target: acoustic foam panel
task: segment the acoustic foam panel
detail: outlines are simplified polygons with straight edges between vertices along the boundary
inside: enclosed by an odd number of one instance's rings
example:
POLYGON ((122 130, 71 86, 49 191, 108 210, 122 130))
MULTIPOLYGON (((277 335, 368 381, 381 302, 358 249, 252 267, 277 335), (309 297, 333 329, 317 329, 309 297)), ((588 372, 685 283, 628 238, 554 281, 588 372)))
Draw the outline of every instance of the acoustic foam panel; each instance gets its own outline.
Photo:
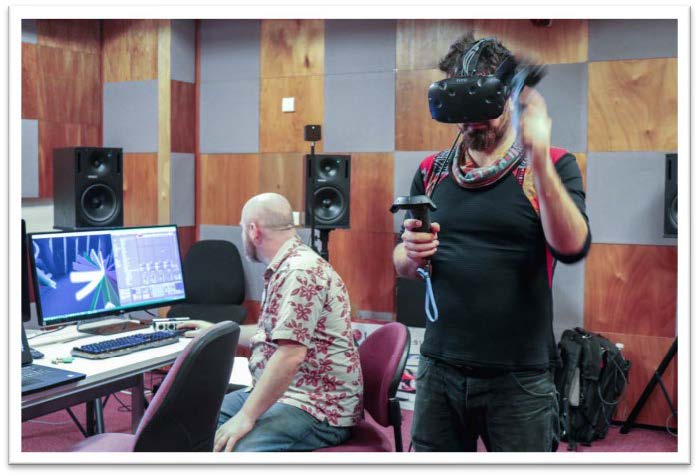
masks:
POLYGON ((34 198, 39 196, 39 155, 38 120, 28 119, 23 119, 22 122, 22 186, 22 198, 34 198))
POLYGON ((594 243, 656 245, 676 245, 677 239, 663 238, 664 214, 665 154, 661 152, 613 152, 609 153, 591 152, 587 159, 587 209, 594 243))
POLYGON ((369 73, 330 75, 325 77, 324 120, 324 147, 325 151, 340 150, 351 152, 384 152, 393 151, 395 147, 395 76, 393 72, 369 73))
POLYGON ((583 327, 584 323, 584 289, 585 261, 569 264, 557 263, 554 274, 552 291, 553 295, 553 307, 554 315, 553 324, 557 340, 562 330, 569 329, 576 327, 583 327))
POLYGON ((239 79, 232 81, 210 81, 202 82, 200 88, 200 149, 202 153, 253 153, 259 151, 259 133, 260 115, 259 111, 260 89, 259 79, 239 79))
POLYGON ((546 101, 548 113, 552 120, 552 141, 555 146, 564 148, 570 151, 585 151, 587 146, 587 63, 571 63, 569 64, 556 64, 548 66, 548 73, 537 87, 546 101))
POLYGON ((673 19, 590 19, 589 24, 589 61, 673 57, 677 57, 677 20, 673 19))
MULTIPOLYGON (((394 162, 393 185, 394 198, 400 196, 409 195, 413 178, 421 162, 428 156, 437 152, 434 151, 404 152, 398 151, 394 153, 394 162)), ((395 233, 399 233, 404 219, 404 213, 399 212, 393 215, 394 229, 395 233)))
POLYGON ((171 79, 191 83, 195 83, 195 53, 196 27, 195 20, 176 20, 171 20, 171 79))
POLYGON ((37 44, 37 25, 36 20, 32 19, 22 19, 21 34, 22 32, 22 42, 37 44))
POLYGON ((379 72, 390 72, 394 70, 396 65, 396 20, 325 20, 325 75, 336 74, 379 72))
POLYGON ((191 226, 195 225, 195 157, 193 153, 171 153, 170 171, 171 175, 170 182, 170 205, 171 209, 170 218, 171 222, 181 226, 191 226))
POLYGON ((122 147, 125 153, 157 152, 158 148, 158 81, 131 81, 127 82, 103 83, 103 142, 105 147, 122 147))
POLYGON ((201 42, 200 57, 201 81, 228 81, 244 79, 259 78, 260 74, 260 20, 202 20, 200 26, 200 36, 201 42))

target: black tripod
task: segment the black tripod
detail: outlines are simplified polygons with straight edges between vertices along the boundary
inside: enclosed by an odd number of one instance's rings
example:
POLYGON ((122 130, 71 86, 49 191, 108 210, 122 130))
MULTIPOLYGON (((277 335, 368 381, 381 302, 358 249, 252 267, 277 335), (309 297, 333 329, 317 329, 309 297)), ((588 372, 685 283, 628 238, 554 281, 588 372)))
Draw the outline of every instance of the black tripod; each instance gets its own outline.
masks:
POLYGON ((635 426, 635 421, 657 384, 659 384, 665 398, 675 419, 677 418, 677 412, 672 403, 672 401, 662 380, 662 376, 672 360, 677 355, 677 337, 671 346, 645 388, 632 410, 629 416, 621 428, 620 433, 627 434, 631 427, 635 426))

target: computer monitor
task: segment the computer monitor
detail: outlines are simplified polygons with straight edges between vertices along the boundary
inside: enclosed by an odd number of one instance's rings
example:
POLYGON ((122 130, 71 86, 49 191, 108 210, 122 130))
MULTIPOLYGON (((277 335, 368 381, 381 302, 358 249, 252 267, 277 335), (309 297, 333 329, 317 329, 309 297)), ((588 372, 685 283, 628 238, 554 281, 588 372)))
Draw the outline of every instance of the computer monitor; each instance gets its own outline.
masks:
POLYGON ((26 227, 25 220, 21 219, 21 226, 22 235, 21 242, 21 265, 22 267, 21 272, 22 286, 21 295, 22 303, 22 321, 25 322, 29 321, 31 316, 30 305, 28 269, 29 266, 28 261, 27 244, 26 227))
POLYGON ((176 225, 105 229, 96 229, 29 234, 28 241, 39 325, 44 326, 70 322, 76 322, 143 309, 171 305, 186 300, 176 225))

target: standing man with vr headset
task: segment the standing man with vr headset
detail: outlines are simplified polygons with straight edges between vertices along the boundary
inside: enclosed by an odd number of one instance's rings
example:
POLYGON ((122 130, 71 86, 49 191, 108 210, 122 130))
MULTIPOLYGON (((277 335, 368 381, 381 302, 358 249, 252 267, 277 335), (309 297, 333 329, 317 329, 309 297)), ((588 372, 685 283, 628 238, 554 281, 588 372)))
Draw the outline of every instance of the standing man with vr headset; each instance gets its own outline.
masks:
POLYGON ((543 97, 532 88, 520 86, 537 82, 514 73, 517 63, 512 55, 495 37, 476 41, 470 33, 452 45, 438 66, 451 78, 460 78, 451 85, 465 86, 464 97, 448 103, 449 96, 460 97, 443 84, 445 103, 430 96, 433 117, 441 122, 458 123, 459 135, 452 148, 424 159, 414 177, 410 195, 428 195, 438 208, 432 215, 431 233, 419 232, 420 222, 407 214, 400 243, 394 251, 394 264, 399 276, 418 279, 417 269, 430 264, 432 285, 440 317, 427 325, 417 376, 417 392, 411 440, 417 451, 476 451, 476 441, 480 435, 489 451, 552 451, 558 438, 558 405, 552 371, 559 361, 552 325, 553 318, 551 285, 555 262, 572 263, 585 258, 591 241, 581 174, 573 155, 551 146, 551 122, 543 97), (452 112, 461 99, 470 105, 457 118, 452 112))

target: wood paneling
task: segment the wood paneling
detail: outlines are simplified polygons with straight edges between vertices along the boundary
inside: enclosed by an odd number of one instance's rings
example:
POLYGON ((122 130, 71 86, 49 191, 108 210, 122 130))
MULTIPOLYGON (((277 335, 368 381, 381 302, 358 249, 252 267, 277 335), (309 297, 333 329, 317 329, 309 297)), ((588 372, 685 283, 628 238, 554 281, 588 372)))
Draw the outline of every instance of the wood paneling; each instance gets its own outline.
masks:
POLYGON ((583 182, 583 187, 586 192, 586 185, 587 163, 587 158, 585 153, 574 152, 574 154, 582 176, 583 182))
POLYGON ((171 21, 165 19, 157 20, 158 29, 157 33, 158 49, 157 57, 158 65, 158 150, 157 155, 158 179, 158 223, 163 224, 170 223, 171 219, 170 193, 171 165, 171 56, 171 21))
POLYGON ((588 58, 588 21, 575 19, 554 19, 550 27, 534 27, 529 19, 516 20, 475 20, 475 38, 494 36, 507 48, 515 54, 537 60, 548 64, 585 62, 588 58))
MULTIPOLYGON (((625 421, 658 366, 673 342, 674 338, 645 336, 611 333, 603 333, 612 343, 624 343, 623 356, 631 362, 628 379, 628 385, 618 404, 614 420, 625 421)), ((635 422, 639 423, 665 427, 667 418, 671 413, 670 409, 662 394, 661 388, 657 385, 635 422)), ((675 357, 665 372, 662 379, 675 406, 677 406, 677 358, 675 357)), ((677 422, 672 419, 668 422, 671 426, 676 427, 677 422)), ((687 414, 679 417, 687 419, 687 414)))
POLYGON ((637 335, 675 337, 677 282, 677 247, 658 246, 593 244, 587 257, 585 272, 585 294, 584 319, 585 327, 591 330, 602 332, 613 332, 637 335))
POLYGON ((201 224, 239 225, 241 216, 241 210, 246 201, 258 193, 260 174, 260 157, 256 154, 237 154, 233 155, 215 154, 215 155, 200 155, 200 174, 197 178, 197 185, 200 189, 200 199, 197 203, 201 224))
POLYGON ((185 227, 178 227, 177 230, 181 259, 184 259, 192 245, 197 241, 196 236, 196 226, 187 226, 185 227))
MULTIPOLYGON (((99 146, 99 127, 94 125, 89 125, 66 123, 61 123, 39 120, 39 196, 42 198, 49 198, 53 197, 53 148, 79 146, 99 146)), ((72 171, 68 171, 65 173, 72 173, 72 171)))
POLYGON ((677 58, 672 58, 621 61, 595 62, 589 63, 588 114, 588 151, 638 151, 677 150, 677 58))
POLYGON ((158 66, 157 56, 158 48, 158 20, 103 20, 103 81, 108 82, 113 82, 147 80, 157 80, 158 66))
POLYGON ((22 47, 22 119, 38 119, 39 115, 38 108, 38 90, 39 86, 38 67, 38 56, 37 45, 23 42, 22 47))
POLYGON ((297 153, 295 154, 265 154, 261 155, 260 166, 260 180, 259 193, 271 192, 278 193, 286 197, 290 201, 293 211, 303 211, 305 207, 304 190, 305 190, 304 169, 304 154, 297 153))
POLYGON ((49 20, 37 20, 37 44, 55 47, 64 49, 94 53, 99 54, 101 47, 101 33, 100 20, 72 19, 53 19, 49 20))
POLYGON ((262 20, 261 27, 261 43, 260 47, 261 73, 262 78, 304 75, 322 75, 324 71, 324 20, 304 19, 306 20, 262 20))
POLYGON ((149 154, 124 154, 123 160, 124 168, 123 186, 124 206, 124 226, 155 225, 158 221, 158 211, 157 154, 151 153, 149 154))
POLYGON ((372 232, 348 230, 335 230, 330 233, 329 246, 329 254, 330 262, 346 284, 350 295, 351 306, 353 310, 367 310, 381 312, 394 312, 394 284, 395 280, 392 259, 392 253, 394 245, 394 234, 385 232, 372 232))
POLYGON ((408 151, 439 150, 445 149, 450 147, 458 131, 457 125, 444 124, 433 120, 428 107, 427 94, 430 83, 444 78, 444 74, 438 70, 426 70, 422 71, 397 71, 396 76, 396 150, 408 151))
POLYGON ((384 232, 393 232, 393 218, 389 210, 393 200, 393 182, 394 158, 392 153, 352 153, 351 158, 351 231, 384 232))
MULTIPOLYGON (((303 127, 308 124, 322 124, 323 118, 323 76, 298 76, 282 78, 269 78, 261 80, 260 109, 260 151, 264 153, 308 152, 310 145, 304 141, 303 127), (287 113, 281 111, 281 103, 283 97, 295 97, 295 112, 287 113)), ((316 152, 322 152, 322 141, 316 144, 316 152)))
POLYGON ((195 136, 196 132, 195 121, 195 96, 196 88, 195 84, 173 80, 171 83, 171 144, 172 152, 195 153, 195 136))
POLYGON ((99 125, 101 120, 100 76, 99 67, 99 55, 39 45, 37 50, 38 68, 38 115, 39 119, 58 122, 99 125))
POLYGON ((451 44, 472 28, 472 20, 448 20, 400 19, 397 23, 396 54, 397 70, 420 70, 437 69, 439 61, 447 52, 451 44))

